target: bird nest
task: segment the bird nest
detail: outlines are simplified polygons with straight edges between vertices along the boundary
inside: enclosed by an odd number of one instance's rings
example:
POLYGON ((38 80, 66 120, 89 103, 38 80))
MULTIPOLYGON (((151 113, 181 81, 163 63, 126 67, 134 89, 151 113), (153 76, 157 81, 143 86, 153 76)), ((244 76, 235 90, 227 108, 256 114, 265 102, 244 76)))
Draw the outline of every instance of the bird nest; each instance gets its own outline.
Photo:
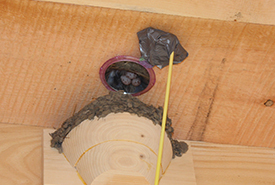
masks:
MULTIPOLYGON (((70 131, 82 122, 87 119, 91 120, 95 118, 95 117, 100 118, 106 117, 109 113, 118 113, 127 112, 131 114, 135 114, 141 117, 147 118, 155 124, 162 125, 162 120, 163 110, 162 106, 157 108, 151 105, 148 105, 142 102, 137 98, 119 91, 117 92, 111 92, 107 95, 100 97, 90 103, 73 116, 67 119, 61 126, 61 127, 54 132, 50 134, 52 138, 51 143, 51 147, 55 148, 62 152, 62 144, 64 140, 70 131)), ((171 120, 168 116, 165 129, 167 136, 171 142, 173 153, 173 158, 176 156, 180 157, 184 153, 188 150, 188 145, 184 142, 175 140, 172 137, 174 131, 171 120)))

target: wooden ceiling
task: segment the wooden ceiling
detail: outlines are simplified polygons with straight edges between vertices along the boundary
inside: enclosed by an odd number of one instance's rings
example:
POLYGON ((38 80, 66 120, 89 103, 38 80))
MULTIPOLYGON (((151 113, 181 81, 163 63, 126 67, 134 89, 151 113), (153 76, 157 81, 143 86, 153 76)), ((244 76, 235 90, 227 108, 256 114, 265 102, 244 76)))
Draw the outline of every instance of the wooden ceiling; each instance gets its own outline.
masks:
POLYGON ((269 0, 253 0, 253 4, 250 0, 199 0, 192 1, 188 0, 172 0, 174 1, 166 0, 138 0, 140 1, 134 0, 40 0, 43 1, 65 3, 81 5, 95 6, 102 7, 113 8, 125 10, 130 10, 146 12, 166 14, 200 18, 220 20, 234 21, 243 22, 264 24, 268 24, 275 25, 275 18, 274 20, 275 12, 274 10, 275 6, 275 1, 269 0))
MULTIPOLYGON (((0 2, 0 66, 1 72, 0 105, 0 122, 34 125, 50 127, 58 127, 61 123, 95 98, 107 94, 108 90, 101 83, 98 73, 100 66, 107 60, 118 55, 140 56, 137 36, 137 32, 149 26, 176 34, 184 48, 189 52, 189 56, 182 64, 174 65, 168 115, 172 120, 175 131, 174 137, 178 139, 199 140, 212 142, 267 147, 275 147, 275 106, 265 106, 267 100, 275 101, 275 40, 274 17, 265 17, 267 22, 259 21, 251 14, 250 22, 244 20, 246 13, 241 13, 242 17, 237 18, 216 20, 209 17, 198 18, 182 16, 95 7, 64 4, 26 0, 5 0, 0 2)), ((160 69, 154 68, 157 79, 155 86, 148 92, 138 98, 144 102, 156 106, 162 106, 164 101, 167 74, 168 68, 160 69)), ((271 1, 265 1, 262 7, 271 8, 271 1)), ((268 11, 269 15, 274 14, 275 11, 268 11)))

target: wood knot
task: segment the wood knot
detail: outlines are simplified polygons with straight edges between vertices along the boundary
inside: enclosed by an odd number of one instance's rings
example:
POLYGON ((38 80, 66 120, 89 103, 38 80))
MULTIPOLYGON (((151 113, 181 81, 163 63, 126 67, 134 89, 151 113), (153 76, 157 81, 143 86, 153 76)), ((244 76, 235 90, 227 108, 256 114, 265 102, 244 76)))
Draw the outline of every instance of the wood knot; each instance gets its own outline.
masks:
POLYGON ((264 104, 266 107, 270 107, 274 104, 273 100, 268 99, 264 104))

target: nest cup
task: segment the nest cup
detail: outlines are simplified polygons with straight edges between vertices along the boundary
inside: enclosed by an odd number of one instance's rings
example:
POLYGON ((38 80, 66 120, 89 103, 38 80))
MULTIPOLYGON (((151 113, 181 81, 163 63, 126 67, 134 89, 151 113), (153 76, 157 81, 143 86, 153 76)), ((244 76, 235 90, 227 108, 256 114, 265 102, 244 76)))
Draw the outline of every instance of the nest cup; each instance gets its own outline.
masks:
MULTIPOLYGON (((135 57, 130 56, 126 56, 122 55, 124 56, 117 56, 110 59, 104 63, 101 67, 99 72, 100 78, 103 84, 108 90, 113 91, 124 90, 125 92, 134 96, 138 96, 145 93, 151 89, 154 85, 156 80, 154 70, 153 70, 151 65, 144 61, 139 61, 139 59, 135 57), (136 71, 132 70, 130 72, 136 73, 141 80, 141 84, 137 87, 135 87, 131 85, 123 85, 120 81, 120 77, 125 75, 122 74, 125 73, 129 72, 129 65, 131 69, 131 64, 132 66, 136 66, 138 67, 136 71), (118 79, 112 80, 112 84, 116 84, 116 87, 109 82, 108 76, 113 76, 109 73, 115 73, 113 74, 118 79), (111 67, 116 65, 121 67, 120 68, 113 71, 109 71, 111 67)), ((136 80, 132 80, 133 82, 136 80)))
MULTIPOLYGON (((158 148, 161 130, 160 125, 153 124, 152 121, 144 117, 140 117, 129 113, 124 112, 122 113, 112 113, 103 118, 96 118, 92 120, 87 119, 82 122, 69 133, 62 144, 64 154, 72 166, 74 166, 87 185, 97 185, 102 184, 109 185, 119 185, 124 184, 131 185, 153 185, 155 176, 157 159, 158 148)), ((173 155, 171 143, 165 132, 163 156, 161 165, 160 178, 164 174, 170 163, 173 155)))

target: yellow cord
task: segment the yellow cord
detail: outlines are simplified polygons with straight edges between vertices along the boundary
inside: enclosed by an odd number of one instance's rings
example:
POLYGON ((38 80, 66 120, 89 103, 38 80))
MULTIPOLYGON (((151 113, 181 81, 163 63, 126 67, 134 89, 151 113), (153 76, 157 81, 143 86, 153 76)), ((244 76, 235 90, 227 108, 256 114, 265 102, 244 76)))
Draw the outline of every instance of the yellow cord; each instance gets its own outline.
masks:
POLYGON ((87 185, 83 178, 82 177, 79 173, 80 172, 76 171, 79 178, 82 182, 84 185, 87 185))
POLYGON ((166 90, 164 106, 163 114, 162 125, 160 140, 159 147, 158 157, 156 171, 155 177, 155 181, 154 185, 158 185, 159 183, 159 179, 160 169, 162 158, 163 148, 165 132, 166 120, 167 116, 168 104, 170 91, 170 87, 172 74, 172 69, 174 56, 174 52, 172 52, 170 56, 169 63, 169 67, 167 83, 166 90))

